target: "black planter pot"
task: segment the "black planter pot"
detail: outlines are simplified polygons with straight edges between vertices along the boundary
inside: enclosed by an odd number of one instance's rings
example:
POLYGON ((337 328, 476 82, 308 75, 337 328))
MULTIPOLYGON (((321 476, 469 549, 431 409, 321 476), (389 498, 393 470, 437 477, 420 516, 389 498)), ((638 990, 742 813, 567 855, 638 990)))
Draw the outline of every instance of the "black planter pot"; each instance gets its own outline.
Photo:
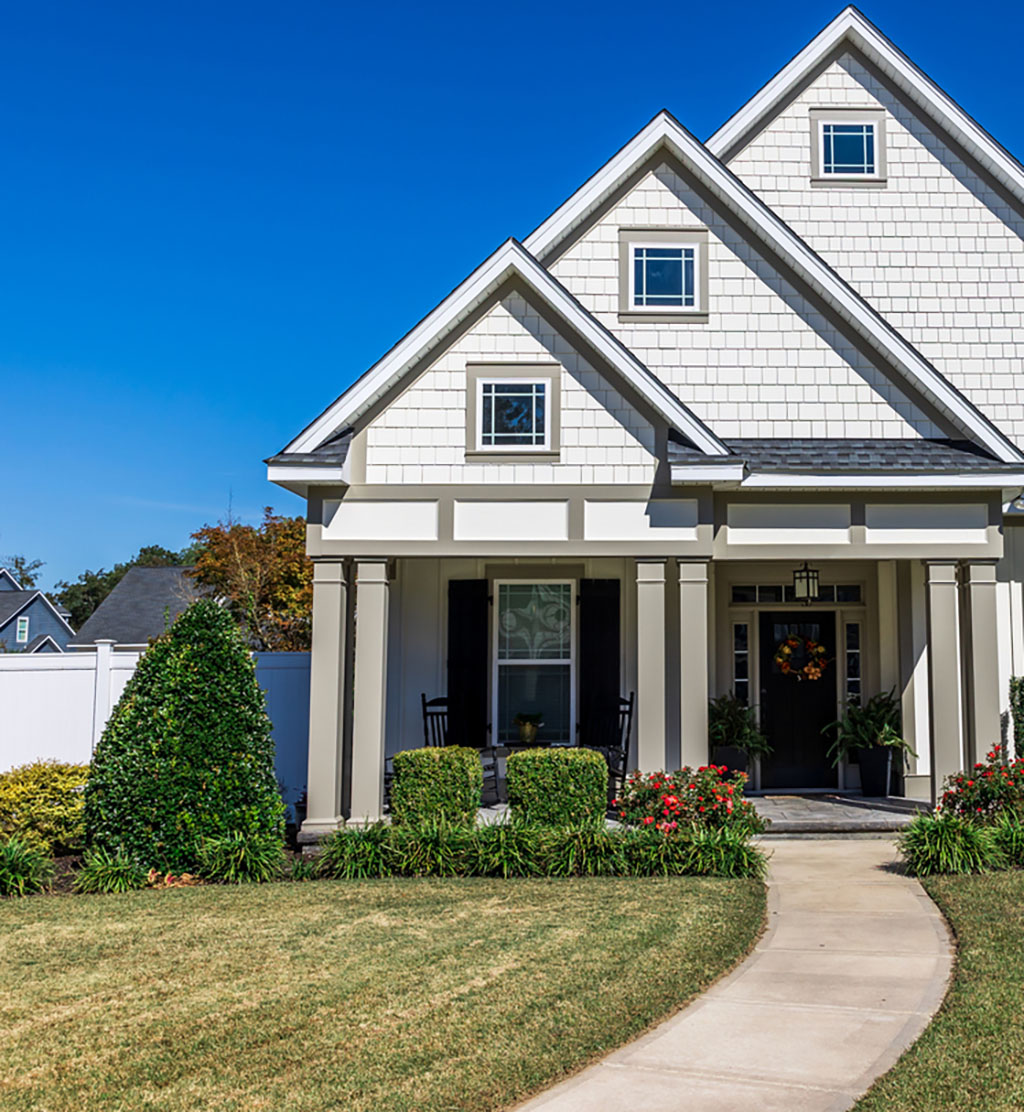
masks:
POLYGON ((892 754, 892 748, 885 746, 877 746, 869 748, 862 748, 858 750, 862 794, 866 797, 881 798, 889 795, 889 785, 892 754))
POLYGON ((748 760, 746 752, 736 747, 728 746, 714 746, 712 752, 712 763, 720 766, 725 765, 731 773, 738 772, 748 772, 748 760))

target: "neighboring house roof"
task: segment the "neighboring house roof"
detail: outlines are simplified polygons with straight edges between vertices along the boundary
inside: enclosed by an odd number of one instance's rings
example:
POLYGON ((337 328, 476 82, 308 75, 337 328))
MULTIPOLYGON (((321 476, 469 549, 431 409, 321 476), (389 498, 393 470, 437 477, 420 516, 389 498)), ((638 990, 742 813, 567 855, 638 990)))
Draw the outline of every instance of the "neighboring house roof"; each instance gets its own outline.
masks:
POLYGON ((973 440, 1003 461, 1024 461, 1024 454, 887 321, 741 181, 667 111, 662 111, 585 183, 526 239, 523 246, 539 259, 550 260, 559 246, 637 169, 663 149, 676 158, 787 267, 860 335, 882 358, 905 387, 926 397, 964 437, 973 440))
POLYGON ((273 460, 271 478, 286 477, 273 474, 273 465, 284 461, 309 464, 308 455, 338 430, 346 428, 439 345, 466 317, 495 294, 510 278, 518 278, 540 303, 568 325, 613 371, 619 373, 670 426, 691 440, 698 449, 710 457, 728 454, 722 442, 654 375, 518 242, 510 238, 474 271, 394 347, 347 390, 273 460))
MULTIPOLYGON (((902 485, 1004 487, 1024 483, 1024 466, 995 459, 970 442, 945 439, 856 439, 822 438, 789 439, 733 438, 725 441, 730 450, 730 460, 740 468, 744 479, 756 476, 783 478, 792 475, 795 482, 815 478, 828 478, 831 485, 853 484, 874 485, 877 478, 897 474, 902 485)), ((685 445, 669 440, 668 457, 674 480, 685 481, 693 467, 703 472, 704 460, 685 445)))
POLYGON ((0 567, 0 591, 18 591, 22 590, 21 584, 7 568, 0 567))
POLYGON ((42 591, 34 589, 30 590, 5 590, 0 591, 0 627, 4 626, 32 604, 36 599, 41 600, 42 604, 49 608, 58 619, 67 629, 69 634, 73 635, 74 631, 68 623, 61 612, 42 591))
POLYGON ((130 568, 70 642, 69 647, 91 647, 96 640, 111 640, 120 644, 145 646, 153 638, 163 633, 169 625, 200 593, 186 573, 192 569, 184 567, 134 567, 130 568))
POLYGON ((43 633, 36 636, 30 641, 22 651, 27 654, 43 652, 56 652, 61 653, 64 651, 51 635, 43 633))
POLYGON ((899 89, 931 120, 965 150, 1019 200, 1024 203, 1024 167, 950 97, 929 78, 856 8, 849 5, 800 52, 707 140, 707 149, 720 158, 729 158, 772 118, 817 69, 845 48, 853 48, 899 89))

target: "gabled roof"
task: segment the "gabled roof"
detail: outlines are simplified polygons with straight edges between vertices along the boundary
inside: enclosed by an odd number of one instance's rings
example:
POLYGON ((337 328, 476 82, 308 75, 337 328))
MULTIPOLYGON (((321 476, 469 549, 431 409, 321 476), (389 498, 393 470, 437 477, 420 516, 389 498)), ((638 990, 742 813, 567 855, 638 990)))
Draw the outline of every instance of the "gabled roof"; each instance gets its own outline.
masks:
POLYGON ((1024 204, 1024 167, 951 98, 928 77, 855 7, 849 5, 737 112, 707 140, 707 148, 719 158, 728 158, 745 144, 781 107, 805 79, 833 53, 847 46, 857 51, 882 72, 927 116, 958 143, 1019 200, 1024 204))
POLYGON ((61 653, 64 651, 52 636, 46 633, 41 633, 32 639, 22 651, 26 654, 38 653, 46 650, 48 646, 54 651, 61 653))
POLYGON ((132 566, 84 624, 68 646, 76 648, 91 647, 96 640, 112 640, 123 645, 146 646, 151 639, 165 632, 168 626, 202 592, 186 575, 190 568, 178 566, 160 567, 132 566))
POLYGON ((690 439, 704 453, 711 456, 728 454, 722 442, 605 327, 598 322, 519 242, 509 239, 307 428, 280 453, 309 465, 309 457, 330 435, 352 423, 430 352, 436 349, 459 324, 513 276, 519 279, 540 304, 566 323, 672 427, 690 439))
POLYGON ((7 568, 0 567, 0 591, 18 591, 22 590, 21 584, 7 568))
POLYGON ((539 259, 548 260, 571 232, 582 224, 634 171, 662 149, 673 156, 774 254, 813 290, 877 352, 905 387, 926 397, 964 438, 970 439, 1003 461, 1024 461, 1024 454, 812 249, 667 111, 662 111, 525 240, 524 247, 539 259))
POLYGON ((19 590, 15 591, 5 590, 0 592, 0 627, 6 625, 38 599, 51 611, 66 628, 69 634, 75 633, 72 628, 59 610, 42 591, 36 589, 28 590, 19 590))

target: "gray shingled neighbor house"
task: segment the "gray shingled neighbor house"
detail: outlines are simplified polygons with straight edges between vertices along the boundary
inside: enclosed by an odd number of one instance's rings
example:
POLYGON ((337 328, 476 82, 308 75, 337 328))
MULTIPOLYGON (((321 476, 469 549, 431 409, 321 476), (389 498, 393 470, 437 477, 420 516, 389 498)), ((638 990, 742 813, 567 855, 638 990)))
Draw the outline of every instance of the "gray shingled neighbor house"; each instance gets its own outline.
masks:
POLYGON ((0 651, 23 653, 61 653, 75 633, 67 620, 68 614, 55 604, 39 589, 24 589, 11 572, 0 567, 0 651))
POLYGON ((147 648, 151 640, 164 632, 174 620, 200 593, 186 573, 191 569, 184 567, 147 567, 135 566, 130 568, 68 644, 69 651, 95 649, 97 641, 114 641, 114 651, 141 651, 147 648))

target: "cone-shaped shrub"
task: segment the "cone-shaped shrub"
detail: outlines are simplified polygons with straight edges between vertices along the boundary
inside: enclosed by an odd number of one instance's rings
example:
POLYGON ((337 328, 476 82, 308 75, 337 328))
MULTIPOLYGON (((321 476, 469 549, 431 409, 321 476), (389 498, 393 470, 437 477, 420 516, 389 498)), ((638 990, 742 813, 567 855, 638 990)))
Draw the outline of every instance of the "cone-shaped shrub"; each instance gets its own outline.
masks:
POLYGON ((148 868, 178 872, 198 869, 200 840, 240 832, 259 837, 280 837, 283 833, 283 805, 276 785, 271 729, 249 651, 229 614, 209 599, 191 605, 145 653, 112 714, 94 755, 85 795, 85 834, 90 847, 129 856, 148 868))

